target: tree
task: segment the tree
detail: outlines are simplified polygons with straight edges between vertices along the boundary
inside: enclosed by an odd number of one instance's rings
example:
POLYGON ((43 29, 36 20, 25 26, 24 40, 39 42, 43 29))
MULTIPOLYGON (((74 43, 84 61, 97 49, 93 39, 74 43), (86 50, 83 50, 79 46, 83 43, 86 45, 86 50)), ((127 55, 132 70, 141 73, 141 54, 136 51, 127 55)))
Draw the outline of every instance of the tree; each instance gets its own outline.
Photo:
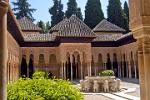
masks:
POLYGON ((39 21, 37 24, 42 30, 42 32, 41 33, 45 34, 46 32, 47 34, 50 28, 50 26, 49 22, 46 22, 46 25, 43 21, 39 21))
POLYGON ((77 4, 76 0, 69 0, 67 4, 67 9, 65 15, 68 19, 70 17, 74 14, 79 18, 82 20, 83 20, 83 19, 82 15, 81 10, 77 5, 77 4))
POLYGON ((126 19, 124 15, 124 13, 122 9, 120 0, 109 0, 109 3, 107 11, 108 9, 107 14, 108 12, 108 22, 109 20, 112 24, 113 23, 118 26, 125 29, 126 25, 125 26, 126 21, 125 23, 126 19))
POLYGON ((49 10, 49 12, 52 16, 51 17, 51 26, 53 26, 60 22, 62 20, 63 20, 64 17, 63 6, 61 3, 61 0, 53 0, 54 3, 53 8, 52 6, 49 10))
POLYGON ((124 12, 127 18, 127 19, 129 23, 129 9, 128 4, 125 0, 124 7, 124 12))
POLYGON ((50 23, 48 22, 46 22, 45 27, 45 33, 49 33, 48 32, 50 28, 50 23))
POLYGON ((82 13, 80 8, 78 8, 77 11, 76 15, 79 19, 83 20, 83 18, 82 13))
POLYGON ((42 29, 42 33, 45 33, 45 25, 43 21, 40 21, 36 24, 42 29))
POLYGON ((78 7, 77 9, 77 4, 76 0, 69 0, 67 4, 66 17, 68 18, 72 16, 72 14, 76 14, 77 12, 78 7))
POLYGON ((13 11, 14 9, 15 13, 17 19, 22 19, 20 18, 26 17, 31 20, 34 21, 34 19, 32 15, 36 10, 37 9, 30 8, 31 6, 28 2, 28 0, 17 0, 16 2, 12 2, 12 3, 14 6, 13 11))
POLYGON ((104 19, 104 15, 101 7, 101 3, 100 0, 88 0, 85 8, 85 20, 84 21, 89 27, 93 29, 98 23, 104 19))
POLYGON ((125 24, 125 28, 127 31, 128 33, 129 29, 129 9, 128 4, 125 0, 124 7, 124 12, 125 24))

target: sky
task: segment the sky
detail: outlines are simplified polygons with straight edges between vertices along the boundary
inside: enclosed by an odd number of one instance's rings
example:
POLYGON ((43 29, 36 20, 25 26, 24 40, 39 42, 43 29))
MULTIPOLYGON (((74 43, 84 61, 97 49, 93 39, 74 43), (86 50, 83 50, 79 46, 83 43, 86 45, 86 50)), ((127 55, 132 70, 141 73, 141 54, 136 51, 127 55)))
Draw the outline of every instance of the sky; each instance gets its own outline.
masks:
MULTIPOLYGON (((31 5, 31 7, 37 9, 36 12, 33 13, 33 17, 37 20, 34 22, 37 22, 41 20, 45 22, 50 21, 51 19, 51 17, 48 11, 51 6, 52 8, 53 4, 53 0, 28 0, 31 5)), ((85 7, 87 0, 76 0, 78 4, 78 7, 80 7, 82 11, 83 16, 84 18, 84 13, 85 7)), ((108 0, 100 0, 101 2, 102 7, 105 17, 107 17, 107 12, 108 0)), ((64 10, 65 12, 67 8, 67 4, 68 0, 62 0, 62 2, 64 5, 64 10)), ((123 7, 124 2, 128 0, 120 0, 122 4, 123 7)), ((16 0, 10 0, 10 2, 14 2, 15 1, 16 3, 16 0)), ((12 7, 13 9, 13 4, 12 7)))

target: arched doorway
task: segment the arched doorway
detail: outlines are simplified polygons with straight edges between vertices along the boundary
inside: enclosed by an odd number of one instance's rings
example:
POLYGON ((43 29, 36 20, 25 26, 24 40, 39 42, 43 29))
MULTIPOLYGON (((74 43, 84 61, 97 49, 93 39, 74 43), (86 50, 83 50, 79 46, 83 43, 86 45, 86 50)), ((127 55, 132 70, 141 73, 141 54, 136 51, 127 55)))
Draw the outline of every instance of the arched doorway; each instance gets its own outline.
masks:
POLYGON ((81 63, 80 60, 80 56, 78 52, 74 52, 71 56, 68 52, 66 56, 67 61, 66 61, 65 65, 66 79, 70 79, 70 81, 72 77, 73 79, 73 80, 81 78, 81 74, 79 74, 81 71, 80 67, 81 63))
POLYGON ((98 65, 98 71, 105 69, 103 67, 103 60, 101 52, 98 56, 97 67, 98 65))
POLYGON ((113 70, 115 74, 115 76, 119 77, 118 76, 118 67, 117 54, 115 52, 113 55, 113 70))
POLYGON ((31 53, 29 63, 29 78, 33 78, 32 77, 34 70, 34 57, 31 53))
POLYGON ((111 70, 112 68, 111 59, 110 58, 110 54, 108 52, 107 57, 107 61, 106 66, 108 70, 111 70))
POLYGON ((71 54, 67 53, 66 58, 67 60, 65 64, 66 70, 66 77, 65 75, 66 79, 71 79, 71 68, 70 55, 71 54))
POLYGON ((40 54, 39 57, 39 67, 45 67, 45 63, 44 54, 40 54))
POLYGON ((53 75, 58 76, 59 74, 58 70, 59 70, 57 66, 57 62, 56 55, 54 54, 50 54, 49 59, 49 66, 48 70, 49 68, 49 74, 50 72, 53 77, 53 75))
POLYGON ((27 68, 26 55, 24 55, 22 56, 21 69, 21 77, 27 77, 27 68))

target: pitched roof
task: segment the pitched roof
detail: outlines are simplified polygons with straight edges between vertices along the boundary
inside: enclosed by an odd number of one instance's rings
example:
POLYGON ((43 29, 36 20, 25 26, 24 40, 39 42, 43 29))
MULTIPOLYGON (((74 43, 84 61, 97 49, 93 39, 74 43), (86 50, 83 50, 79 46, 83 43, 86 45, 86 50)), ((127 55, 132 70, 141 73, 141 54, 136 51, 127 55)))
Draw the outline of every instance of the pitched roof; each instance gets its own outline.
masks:
POLYGON ((105 19, 101 21, 93 30, 95 32, 125 32, 125 30, 124 29, 119 27, 116 25, 111 23, 105 19))
POLYGON ((51 30, 58 30, 58 34, 56 34, 57 36, 62 37, 95 37, 95 33, 85 24, 84 23, 84 22, 79 19, 76 15, 72 15, 69 19, 65 19, 52 28, 51 30))
POLYGON ((64 23, 65 25, 68 20, 68 18, 66 18, 64 19, 53 27, 49 30, 50 32, 62 30, 62 27, 64 27, 64 23))
POLYGON ((32 30, 36 31, 40 31, 43 30, 36 25, 30 20, 26 17, 24 17, 18 20, 18 21, 20 25, 22 30, 31 30, 34 31, 32 30))

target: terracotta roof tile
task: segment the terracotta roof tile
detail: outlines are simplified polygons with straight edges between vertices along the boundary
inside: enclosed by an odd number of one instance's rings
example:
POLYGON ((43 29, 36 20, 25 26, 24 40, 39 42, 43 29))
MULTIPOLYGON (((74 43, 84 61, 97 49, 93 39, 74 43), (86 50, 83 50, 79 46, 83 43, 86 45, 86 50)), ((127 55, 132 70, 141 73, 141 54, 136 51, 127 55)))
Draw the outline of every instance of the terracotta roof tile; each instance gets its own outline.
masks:
POLYGON ((39 31, 43 30, 40 28, 32 22, 32 21, 25 17, 22 18, 18 20, 18 21, 20 25, 22 30, 32 30, 33 31, 34 30, 39 31))
POLYGON ((95 32, 125 32, 125 30, 124 29, 119 27, 116 25, 111 23, 105 19, 101 21, 93 30, 95 32))
POLYGON ((50 31, 53 31, 58 30, 58 32, 57 36, 64 37, 95 37, 95 33, 85 24, 84 23, 84 22, 79 19, 76 15, 72 15, 69 19, 65 19, 53 27, 50 31))

